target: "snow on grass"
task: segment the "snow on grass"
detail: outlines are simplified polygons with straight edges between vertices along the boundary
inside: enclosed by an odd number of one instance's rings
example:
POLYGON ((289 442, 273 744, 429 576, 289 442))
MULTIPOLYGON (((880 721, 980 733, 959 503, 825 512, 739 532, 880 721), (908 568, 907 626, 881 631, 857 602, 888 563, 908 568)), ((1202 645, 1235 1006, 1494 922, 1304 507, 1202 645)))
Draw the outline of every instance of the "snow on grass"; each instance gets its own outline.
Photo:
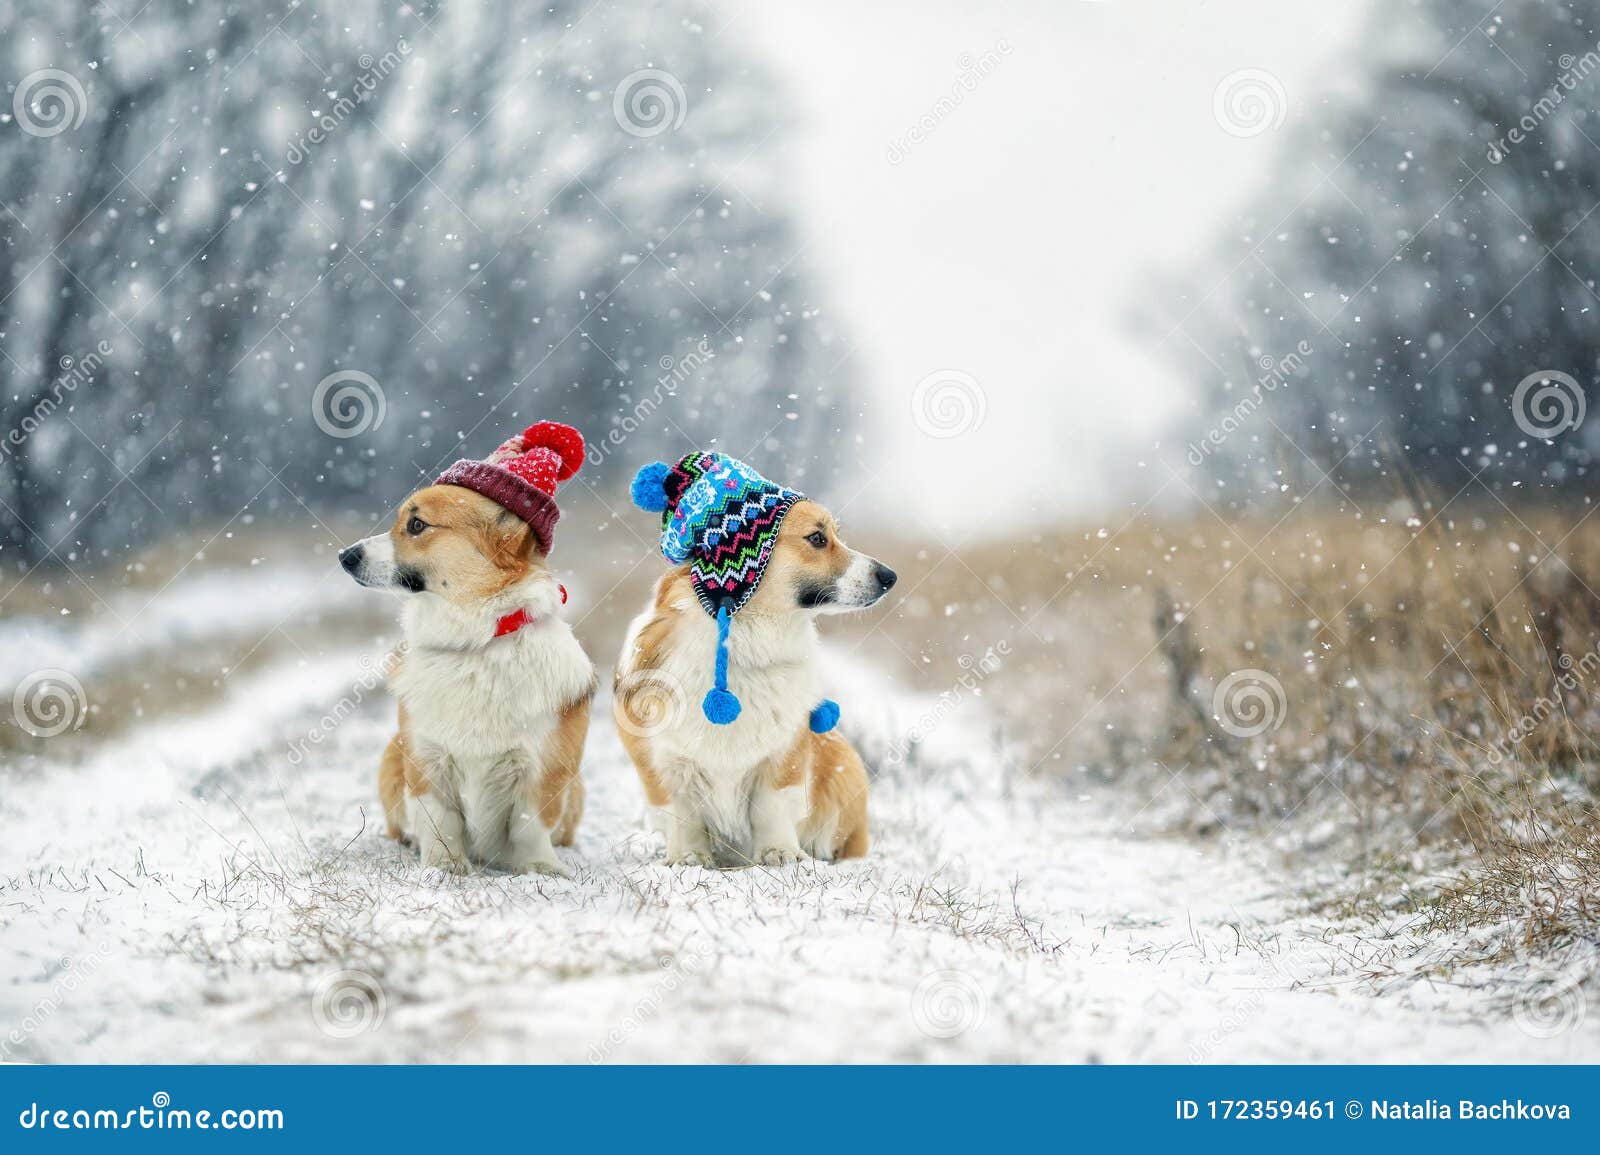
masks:
POLYGON ((328 564, 297 566, 228 567, 183 574, 160 590, 130 589, 110 593, 103 599, 103 614, 16 615, 0 622, 0 685, 11 686, 40 668, 64 668, 83 678, 98 669, 148 653, 200 641, 237 638, 256 639, 296 605, 306 602, 313 592, 327 609, 359 605, 361 593, 328 564))
POLYGON ((1289 915, 1281 880, 1246 846, 1135 837, 1129 829, 1143 799, 1078 795, 1057 781, 1024 780, 995 741, 980 698, 969 699, 928 727, 930 703, 901 693, 859 660, 830 670, 830 692, 846 705, 845 729, 881 767, 873 789, 873 852, 864 862, 722 872, 661 866, 659 839, 645 832, 640 788, 599 703, 584 770, 591 794, 569 880, 484 873, 461 879, 423 871, 412 854, 382 837, 375 795, 375 761, 391 727, 392 705, 373 693, 320 744, 302 742, 361 682, 381 644, 237 675, 204 714, 155 720, 70 766, 38 758, 26 778, 11 773, 0 804, 9 836, 0 848, 0 1043, 7 1058, 52 1061, 986 1061, 1593 1060, 1600 1019, 1564 1024, 1507 1015, 1488 992, 1407 982, 1376 999, 1352 962, 1368 946, 1337 925, 1289 915), (912 727, 931 732, 903 761, 887 754, 912 727))

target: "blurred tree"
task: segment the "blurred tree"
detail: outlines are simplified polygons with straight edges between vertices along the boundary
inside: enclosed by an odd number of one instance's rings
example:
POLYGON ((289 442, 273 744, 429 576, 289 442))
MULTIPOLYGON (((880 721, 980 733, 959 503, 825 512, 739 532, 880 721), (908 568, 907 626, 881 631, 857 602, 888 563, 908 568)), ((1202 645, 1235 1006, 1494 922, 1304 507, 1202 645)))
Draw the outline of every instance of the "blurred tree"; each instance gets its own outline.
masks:
POLYGON ((111 553, 181 527, 311 508, 352 508, 371 515, 458 456, 483 454, 526 421, 557 416, 583 428, 593 447, 585 482, 612 486, 637 463, 705 443, 756 455, 799 485, 821 467, 813 451, 825 435, 851 423, 848 359, 801 273, 776 161, 783 123, 771 79, 719 35, 698 4, 393 5, 386 2, 148 5, 126 23, 109 5, 29 1, 6 9, 7 105, 0 128, 0 441, 1 559, 11 567, 111 553))
POLYGON ((1289 140, 1266 191, 1248 215, 1238 242, 1224 245, 1165 326, 1189 335, 1182 354, 1187 369, 1210 385, 1188 458, 1213 470, 1224 494, 1242 504, 1252 492, 1306 489, 1331 468, 1340 484, 1370 485, 1399 458, 1409 470, 1452 494, 1477 473, 1497 492, 1519 485, 1593 489, 1593 455, 1600 446, 1600 413, 1574 428, 1568 421, 1589 400, 1555 378, 1517 387, 1533 373, 1565 373, 1587 392, 1600 380, 1600 349, 1591 338, 1600 308, 1594 273, 1600 265, 1600 22, 1600 4, 1543 0, 1416 0, 1408 5, 1375 5, 1352 91, 1289 140))

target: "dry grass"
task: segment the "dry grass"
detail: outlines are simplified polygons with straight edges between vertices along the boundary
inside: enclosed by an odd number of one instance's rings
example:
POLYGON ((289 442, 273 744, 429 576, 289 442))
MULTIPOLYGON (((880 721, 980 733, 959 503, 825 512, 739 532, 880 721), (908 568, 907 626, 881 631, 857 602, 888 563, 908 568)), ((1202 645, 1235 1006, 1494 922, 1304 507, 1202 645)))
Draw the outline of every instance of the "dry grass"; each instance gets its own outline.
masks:
POLYGON ((1199 832, 1248 832, 1293 850, 1294 868, 1343 866, 1343 883, 1330 891, 1321 869, 1315 903, 1325 913, 1415 914, 1429 930, 1493 932, 1478 945, 1490 955, 1555 949, 1600 931, 1595 797, 1600 788, 1600 523, 1586 507, 1513 511, 1487 498, 1477 506, 1417 499, 1290 508, 1278 521, 1225 523, 1203 510, 1184 519, 1157 514, 933 556, 900 603, 883 650, 899 649, 926 686, 955 688, 969 659, 1005 641, 1004 665, 978 688, 1027 746, 1037 773, 1120 782, 1140 804, 1137 821, 1199 832))

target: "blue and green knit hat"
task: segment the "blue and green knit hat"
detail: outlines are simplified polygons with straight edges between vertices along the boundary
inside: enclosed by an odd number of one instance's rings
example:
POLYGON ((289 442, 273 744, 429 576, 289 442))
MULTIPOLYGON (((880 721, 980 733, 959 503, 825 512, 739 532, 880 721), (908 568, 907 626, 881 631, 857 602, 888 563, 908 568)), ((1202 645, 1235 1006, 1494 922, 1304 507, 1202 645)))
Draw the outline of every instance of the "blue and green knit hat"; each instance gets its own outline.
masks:
MULTIPOLYGON (((702 608, 717 621, 718 637, 713 687, 703 701, 703 713, 713 724, 730 724, 740 715, 740 702, 727 686, 728 640, 732 618, 753 595, 770 560, 784 516, 804 495, 773 482, 739 460, 717 452, 692 452, 670 466, 659 461, 641 468, 632 481, 632 499, 641 509, 662 514, 661 551, 670 563, 689 563, 692 587, 702 608)), ((838 704, 826 699, 811 713, 810 728, 820 734, 832 729, 840 716, 838 704)))

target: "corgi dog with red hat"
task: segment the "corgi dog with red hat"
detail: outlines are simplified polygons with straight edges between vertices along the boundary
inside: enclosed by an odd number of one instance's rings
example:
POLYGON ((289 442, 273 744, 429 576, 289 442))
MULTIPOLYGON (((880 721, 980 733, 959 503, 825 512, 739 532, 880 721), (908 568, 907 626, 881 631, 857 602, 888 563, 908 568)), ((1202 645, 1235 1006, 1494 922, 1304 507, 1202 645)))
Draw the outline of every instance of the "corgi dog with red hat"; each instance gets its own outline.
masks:
POLYGON ((341 550, 341 566, 361 585, 401 593, 404 644, 389 685, 399 700, 399 725, 379 764, 379 791, 390 837, 417 845, 423 865, 459 873, 477 864, 520 873, 569 874, 555 848, 571 845, 583 810, 584 787, 579 770, 596 679, 594 668, 560 613, 567 596, 547 565, 558 515, 556 486, 576 474, 584 459, 584 438, 571 426, 541 421, 506 441, 487 460, 461 460, 402 502, 390 530, 341 550))
POLYGON ((786 865, 806 856, 827 861, 862 856, 868 848, 867 771, 855 749, 835 730, 841 708, 822 696, 816 661, 818 615, 862 610, 877 603, 896 582, 896 574, 877 560, 847 547, 829 510, 722 453, 695 451, 671 466, 657 462, 638 471, 631 490, 636 505, 661 517, 660 551, 674 567, 661 577, 645 610, 632 622, 616 672, 614 718, 666 840, 668 864, 709 866, 786 865))

